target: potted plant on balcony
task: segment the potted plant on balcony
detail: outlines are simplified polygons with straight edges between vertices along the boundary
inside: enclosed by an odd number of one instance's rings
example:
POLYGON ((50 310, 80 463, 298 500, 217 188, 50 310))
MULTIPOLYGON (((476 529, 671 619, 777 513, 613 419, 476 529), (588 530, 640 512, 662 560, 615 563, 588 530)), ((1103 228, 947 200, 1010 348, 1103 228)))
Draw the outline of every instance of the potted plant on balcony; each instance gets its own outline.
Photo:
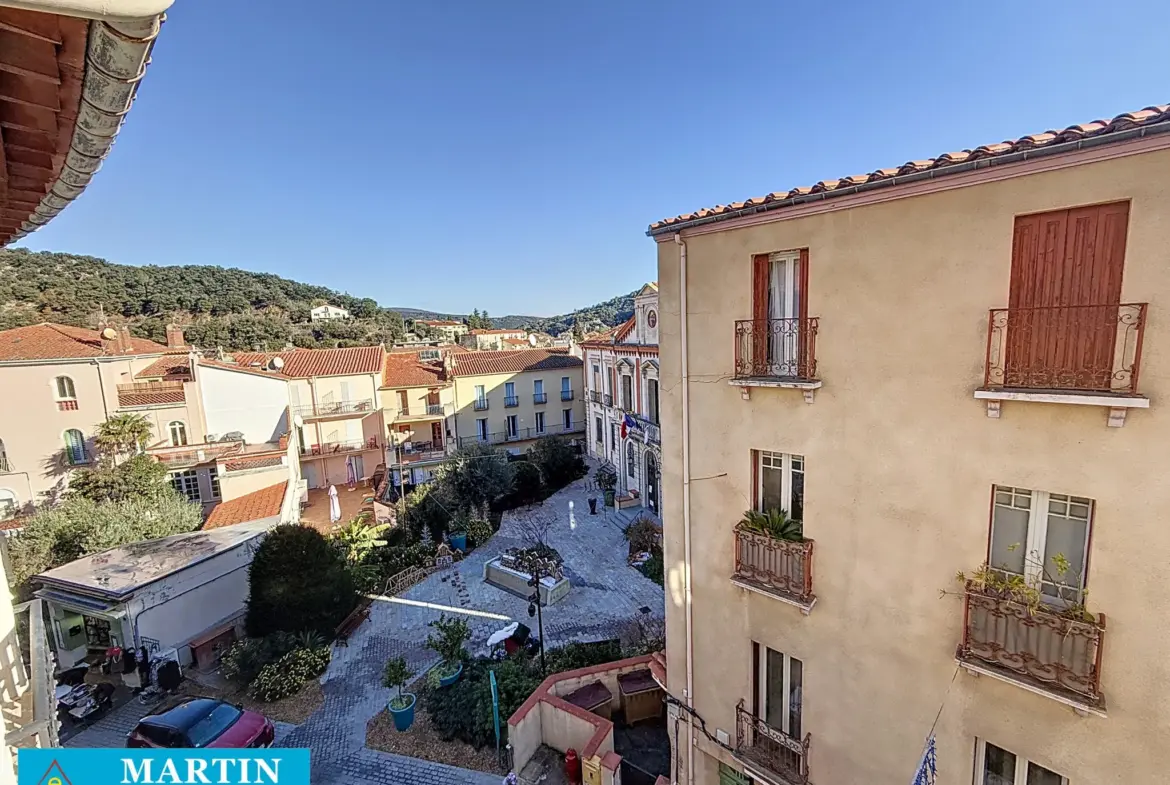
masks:
POLYGON ((617 472, 610 466, 604 465, 599 467, 595 472, 595 479, 599 488, 603 490, 604 496, 604 506, 613 508, 615 504, 615 490, 618 480, 617 472))
POLYGON ((785 509, 772 508, 764 512, 753 510, 745 511, 739 523, 740 527, 747 531, 765 535, 773 539, 792 542, 804 542, 802 522, 791 518, 785 509))
POLYGON ((430 622, 428 626, 435 629, 435 634, 429 634, 425 645, 441 656, 441 663, 436 667, 440 686, 444 687, 455 683, 459 678, 463 669, 463 662, 468 655, 464 645, 470 637, 469 625, 466 620, 455 618, 448 618, 444 613, 439 620, 430 622))
POLYGON ((413 675, 410 670, 404 657, 390 658, 385 664, 383 674, 383 685, 391 689, 397 689, 397 695, 389 701, 388 710, 392 717, 396 729, 401 732, 408 730, 413 723, 416 698, 414 694, 401 692, 403 688, 413 675))
MULTIPOLYGON (((1039 585, 1022 575, 984 563, 969 573, 959 571, 955 577, 964 592, 971 592, 1023 605, 1031 615, 1042 611, 1071 620, 1093 623, 1097 619, 1084 605, 1089 591, 1081 587, 1080 574, 1073 570, 1071 563, 1062 552, 1051 556, 1052 570, 1046 563, 1031 556, 1025 558, 1026 564, 1039 569, 1042 583, 1053 586, 1055 595, 1042 593, 1039 585)), ((1021 546, 1017 544, 1007 547, 1011 552, 1021 546)))

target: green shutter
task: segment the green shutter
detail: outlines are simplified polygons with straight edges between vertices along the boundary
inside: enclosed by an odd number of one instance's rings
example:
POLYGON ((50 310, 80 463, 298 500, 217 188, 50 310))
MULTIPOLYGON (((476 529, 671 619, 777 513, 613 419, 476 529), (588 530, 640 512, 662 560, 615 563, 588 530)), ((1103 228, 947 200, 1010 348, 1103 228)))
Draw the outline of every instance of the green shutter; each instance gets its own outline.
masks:
POLYGON ((745 775, 731 768, 725 764, 719 763, 719 785, 751 785, 751 779, 745 775))

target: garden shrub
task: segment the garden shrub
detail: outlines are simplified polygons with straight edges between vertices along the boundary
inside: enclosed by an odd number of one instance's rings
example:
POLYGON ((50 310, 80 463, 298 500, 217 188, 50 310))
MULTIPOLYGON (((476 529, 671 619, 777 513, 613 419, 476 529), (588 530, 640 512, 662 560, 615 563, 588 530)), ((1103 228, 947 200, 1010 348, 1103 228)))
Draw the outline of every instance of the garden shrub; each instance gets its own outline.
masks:
POLYGON ((435 550, 433 546, 429 546, 422 543, 416 543, 411 545, 401 546, 388 546, 375 551, 372 557, 371 564, 376 564, 380 566, 383 572, 383 579, 391 577, 412 567, 416 567, 433 565, 435 556, 435 550))
POLYGON ((330 649, 323 647, 315 649, 297 648, 262 668, 249 690, 253 698, 265 702, 271 702, 288 697, 296 693, 310 680, 319 676, 327 668, 330 658, 330 649))
POLYGON ((655 522, 648 518, 642 517, 631 523, 624 531, 625 538, 629 544, 629 550, 631 555, 642 552, 652 552, 659 547, 660 538, 662 533, 661 529, 655 522))
POLYGON ((621 641, 615 639, 591 643, 571 643, 556 649, 545 650, 548 673, 554 673, 588 667, 614 661, 622 658, 621 641))
POLYGON ((471 547, 478 547, 486 542, 495 533, 490 521, 477 517, 473 517, 469 522, 467 528, 467 536, 471 547))
POLYGON ((587 474, 587 468, 583 458, 568 440, 560 436, 548 436, 537 440, 528 452, 528 460, 537 466, 547 485, 553 490, 559 489, 587 474))
POLYGON ((282 657, 291 651, 315 639, 323 646, 324 641, 316 633, 297 635, 281 631, 261 638, 245 638, 234 643, 227 653, 221 659, 221 672, 224 677, 240 686, 244 686, 253 682, 264 667, 282 657))
POLYGON ((416 542, 416 538, 407 526, 395 526, 386 532, 385 539, 388 547, 396 547, 412 545, 416 542))
POLYGON ((661 586, 664 586, 664 562, 662 550, 656 547, 651 553, 651 558, 641 565, 639 569, 644 576, 661 586))
MULTIPOLYGON (((427 690, 424 695, 424 704, 433 725, 444 741, 458 739, 480 749, 495 742, 489 670, 495 670, 500 703, 499 709, 502 720, 512 715, 541 683, 542 678, 533 662, 521 656, 499 661, 477 659, 465 667, 463 677, 451 686, 427 690)), ((506 733, 506 724, 502 722, 501 729, 506 733)))
POLYGON ((514 466, 511 491, 509 497, 510 506, 517 506, 533 504, 541 499, 543 488, 543 481, 540 468, 535 464, 529 461, 519 461, 514 466))
POLYGON ((322 534, 308 526, 280 526, 268 533, 260 544, 249 568, 249 592, 246 621, 248 633, 255 637, 278 631, 298 632, 310 629, 332 639, 335 627, 355 608, 358 598, 352 575, 340 554, 322 534))

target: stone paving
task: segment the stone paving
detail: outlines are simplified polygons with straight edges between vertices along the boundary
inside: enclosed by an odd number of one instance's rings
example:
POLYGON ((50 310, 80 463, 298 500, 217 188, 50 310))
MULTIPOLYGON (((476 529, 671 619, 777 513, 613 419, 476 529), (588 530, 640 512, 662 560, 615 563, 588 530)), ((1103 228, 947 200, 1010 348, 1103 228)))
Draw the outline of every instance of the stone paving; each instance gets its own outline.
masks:
MULTIPOLYGON (((387 704, 391 691, 381 686, 381 670, 389 657, 402 656, 419 676, 436 663, 438 658, 425 646, 429 623, 444 612, 467 616, 472 632, 469 648, 474 654, 485 654, 488 636, 512 621, 523 621, 536 633, 537 623, 527 615, 528 601, 483 583, 483 564, 511 547, 524 546, 525 519, 551 520, 553 524, 545 540, 562 554, 572 589, 563 600, 545 609, 545 644, 551 648, 570 642, 628 636, 639 616, 661 621, 664 611, 663 589, 626 564, 627 549, 619 520, 611 515, 589 515, 585 483, 579 480, 536 507, 506 512, 499 533, 461 562, 434 574, 397 597, 374 601, 369 620, 350 636, 348 646, 336 646, 330 666, 322 678, 324 705, 301 725, 281 729, 276 746, 310 748, 315 785, 350 783, 385 785, 498 785, 503 778, 365 748, 366 725, 387 704), (573 504, 571 526, 569 502, 573 504)), ((122 746, 125 733, 139 717, 113 719, 125 706, 74 739, 75 746, 122 746), (110 734, 88 736, 107 722, 123 731, 115 744, 98 744, 110 734)))

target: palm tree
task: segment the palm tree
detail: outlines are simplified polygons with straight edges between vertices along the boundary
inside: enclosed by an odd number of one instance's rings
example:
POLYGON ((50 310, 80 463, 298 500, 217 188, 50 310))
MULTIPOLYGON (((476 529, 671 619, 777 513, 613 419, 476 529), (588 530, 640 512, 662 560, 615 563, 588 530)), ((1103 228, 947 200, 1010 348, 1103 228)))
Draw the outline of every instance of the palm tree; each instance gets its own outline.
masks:
POLYGON ((745 512, 740 522, 741 526, 750 531, 766 535, 776 540, 799 542, 803 541, 802 523, 791 518, 785 510, 773 508, 763 512, 749 510, 745 512))
POLYGON ((97 427, 94 442, 103 457, 108 457, 115 465, 119 456, 132 455, 140 451, 148 443, 152 436, 152 428, 150 422, 143 415, 125 413, 112 416, 97 427))
POLYGON ((345 527, 334 533, 333 537, 349 565, 361 565, 372 551, 387 544, 386 539, 381 539, 381 535, 390 528, 390 524, 368 525, 359 517, 345 527))

